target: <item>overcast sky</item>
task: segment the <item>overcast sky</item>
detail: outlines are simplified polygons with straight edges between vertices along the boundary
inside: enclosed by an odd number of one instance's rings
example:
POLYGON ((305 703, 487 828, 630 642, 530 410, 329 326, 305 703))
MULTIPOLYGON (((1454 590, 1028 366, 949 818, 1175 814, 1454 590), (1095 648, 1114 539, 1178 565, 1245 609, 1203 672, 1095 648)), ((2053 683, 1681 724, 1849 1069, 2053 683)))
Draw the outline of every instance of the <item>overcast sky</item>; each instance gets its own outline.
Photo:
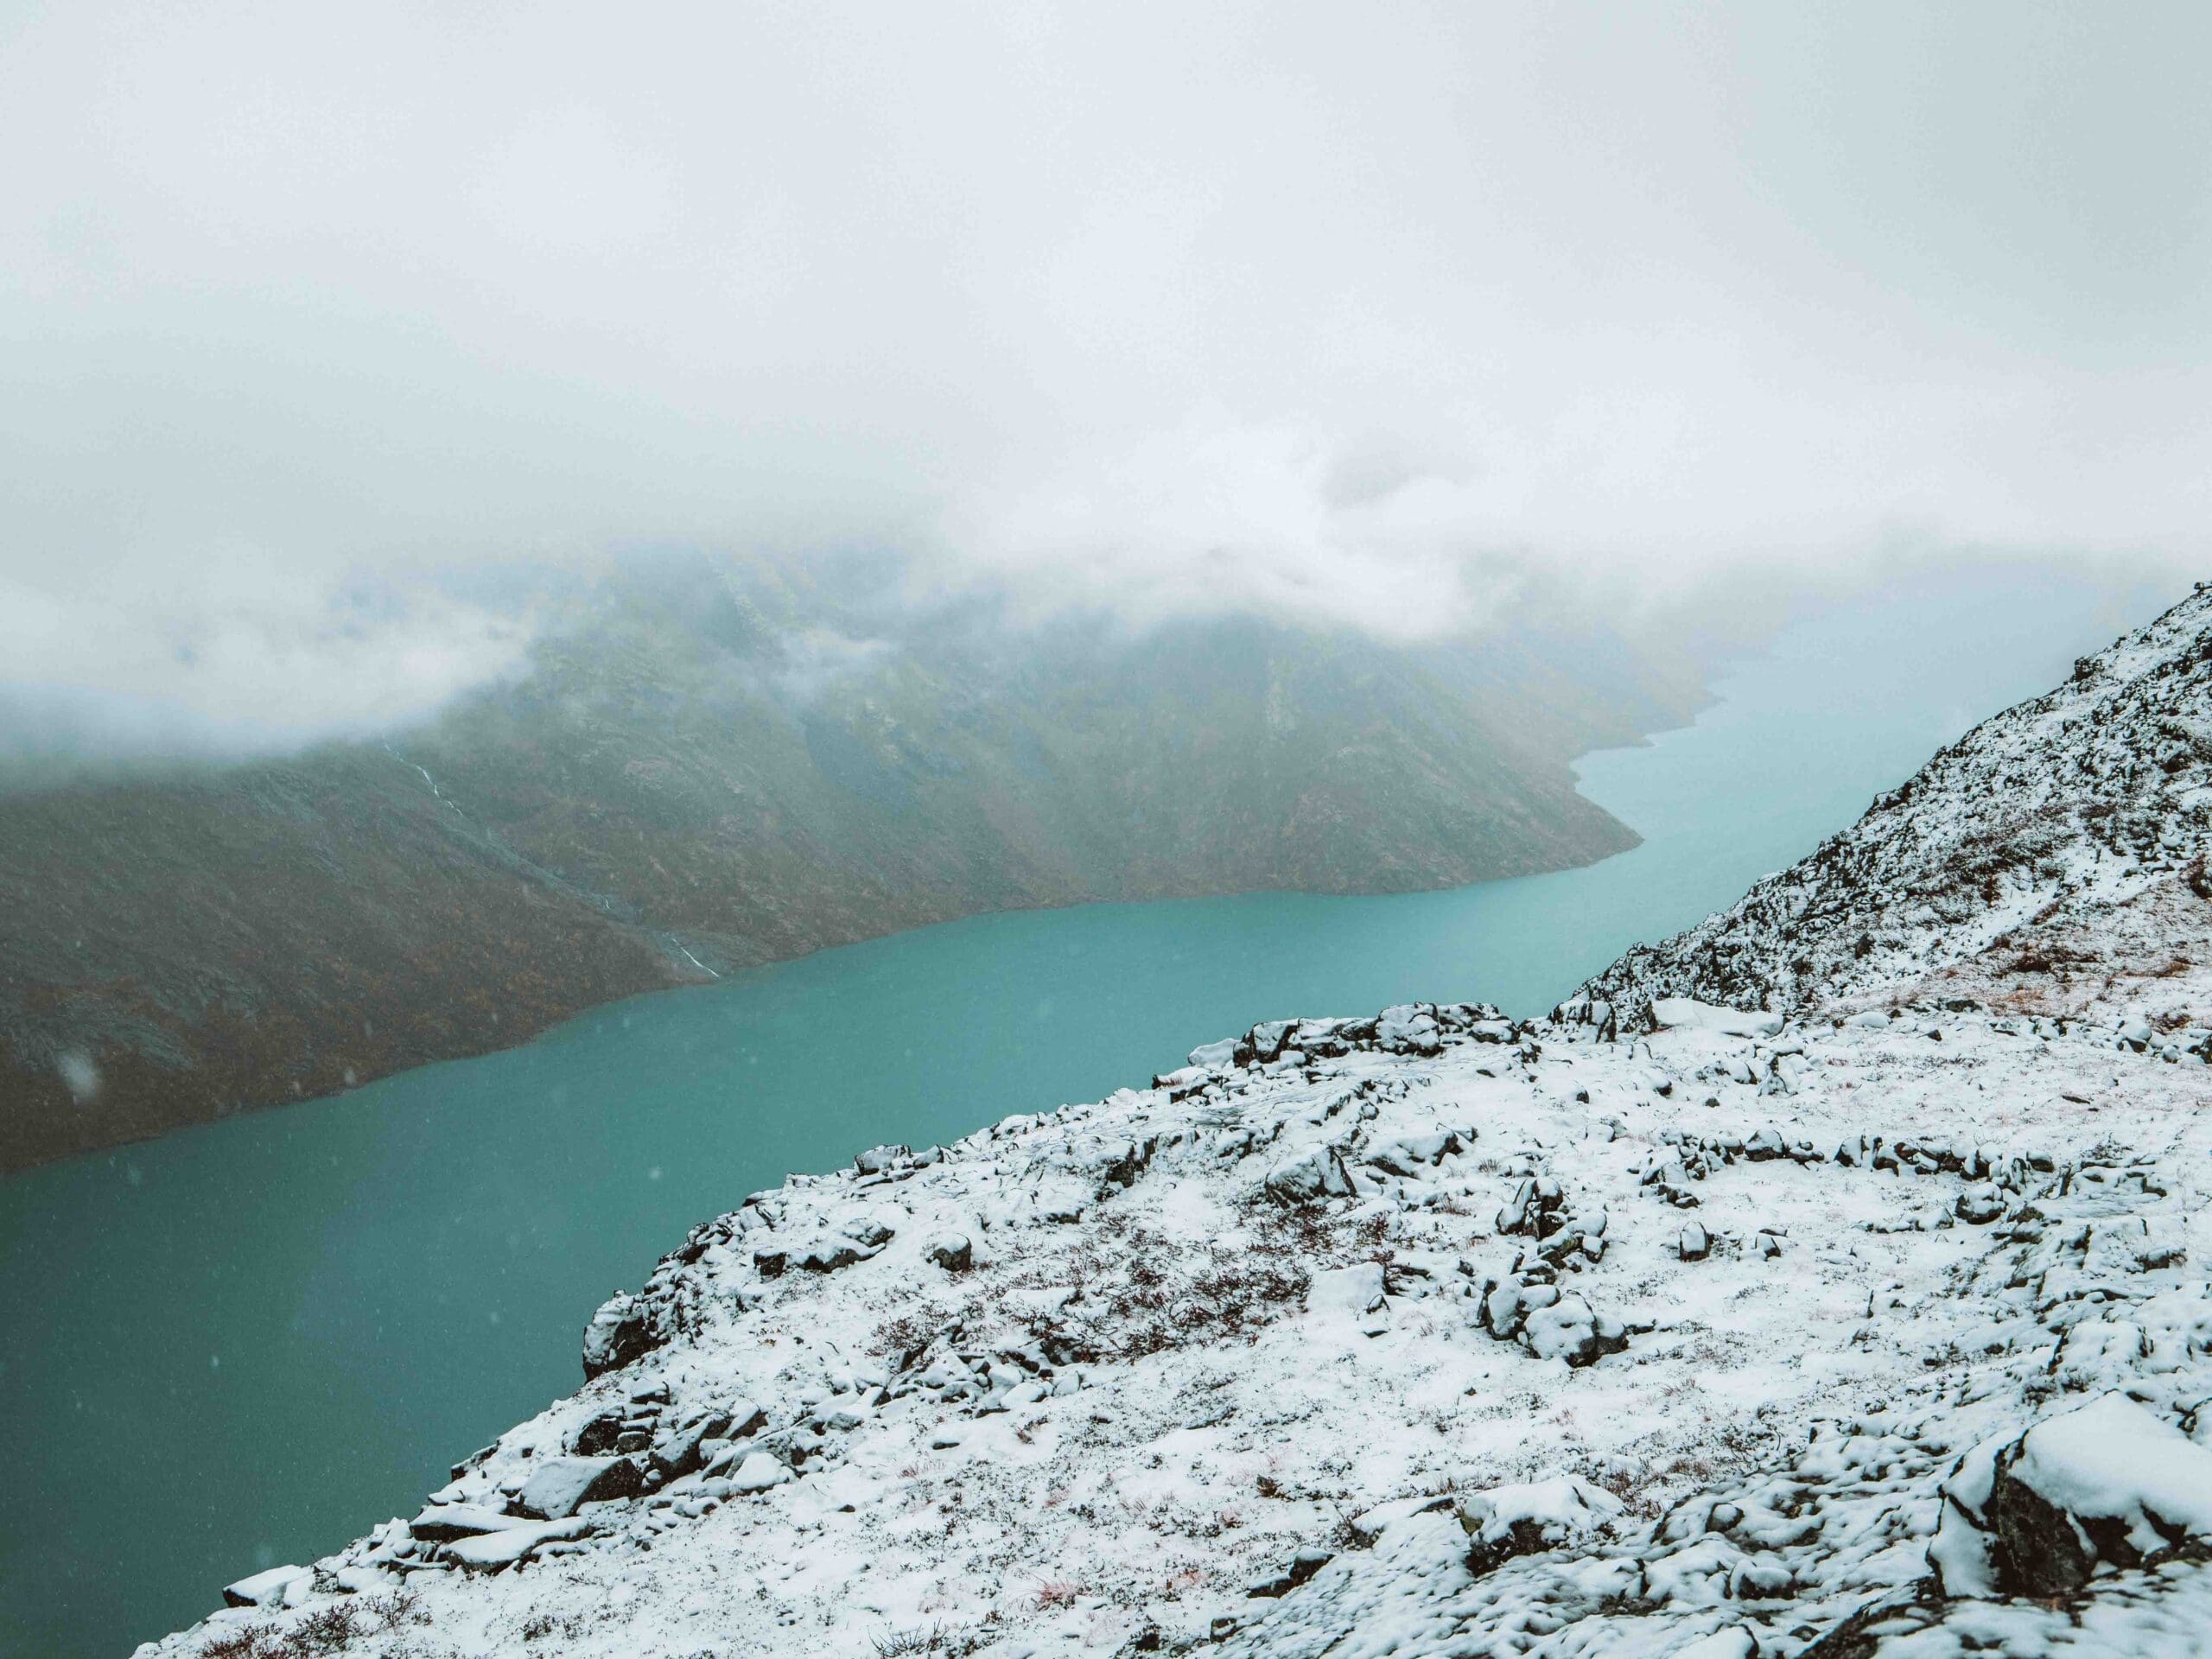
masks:
POLYGON ((1005 573, 1034 593, 1156 611, 1243 604, 1418 631, 1479 614, 1469 562, 1500 554, 1661 583, 1745 559, 1828 569, 1901 542, 2202 560, 2212 493, 2212 7, 2188 5, 731 5, 0 3, 0 689, 136 700, 187 721, 333 726, 409 711, 512 658, 521 636, 423 576, 493 561, 594 559, 630 545, 888 545, 950 573, 1005 573))

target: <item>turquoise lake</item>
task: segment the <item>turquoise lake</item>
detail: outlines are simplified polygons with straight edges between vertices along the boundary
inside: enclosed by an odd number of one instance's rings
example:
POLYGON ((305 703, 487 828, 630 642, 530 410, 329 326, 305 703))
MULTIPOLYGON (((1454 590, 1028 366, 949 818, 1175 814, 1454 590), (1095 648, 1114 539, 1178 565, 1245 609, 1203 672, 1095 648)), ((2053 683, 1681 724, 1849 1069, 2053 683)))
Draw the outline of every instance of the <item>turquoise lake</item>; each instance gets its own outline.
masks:
POLYGON ((0 1524, 0 1655, 111 1655, 206 1613, 226 1582, 267 1564, 309 1560, 394 1514, 410 1514, 453 1461, 580 1382, 577 1342, 588 1314, 611 1291, 636 1285, 689 1227, 795 1170, 822 1170, 876 1142, 946 1141, 1001 1117, 1141 1084, 1195 1046, 1276 1015, 1366 1013, 1402 1000, 1484 1000, 1535 1014, 1631 944, 1687 926, 1813 848, 1978 719, 2063 679, 2074 657, 2155 613, 2161 596, 2143 590, 1987 575, 1923 580, 1795 624, 1714 685, 1719 701, 1691 727, 1580 763, 1583 791, 1645 836, 1642 847, 1589 868, 1448 892, 1357 899, 1278 894, 1007 914, 938 926, 594 1011, 515 1051, 410 1072, 354 1092, 25 1173, 0 1182, 0 1411, 12 1445, 0 1524))

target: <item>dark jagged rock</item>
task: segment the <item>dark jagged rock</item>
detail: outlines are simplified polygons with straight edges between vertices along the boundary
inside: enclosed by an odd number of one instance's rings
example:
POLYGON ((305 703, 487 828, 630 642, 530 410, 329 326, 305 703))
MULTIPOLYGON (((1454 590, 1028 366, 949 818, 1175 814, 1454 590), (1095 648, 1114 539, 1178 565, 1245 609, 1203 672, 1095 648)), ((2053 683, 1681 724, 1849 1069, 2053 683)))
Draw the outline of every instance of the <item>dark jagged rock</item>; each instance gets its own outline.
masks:
POLYGON ((587 1380, 628 1365, 658 1345, 650 1312, 628 1293, 619 1293, 603 1304, 594 1313, 585 1332, 582 1351, 582 1367, 587 1380))

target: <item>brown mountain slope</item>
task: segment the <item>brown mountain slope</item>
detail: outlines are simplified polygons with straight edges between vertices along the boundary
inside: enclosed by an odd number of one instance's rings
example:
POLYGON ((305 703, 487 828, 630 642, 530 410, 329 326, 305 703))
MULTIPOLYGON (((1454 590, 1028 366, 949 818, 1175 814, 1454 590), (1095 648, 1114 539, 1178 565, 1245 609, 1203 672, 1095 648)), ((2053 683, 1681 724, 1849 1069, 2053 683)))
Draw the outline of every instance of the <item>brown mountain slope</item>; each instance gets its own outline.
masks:
POLYGON ((76 783, 0 796, 0 1167, 22 1165, 516 1042, 594 1002, 931 922, 1003 908, 1275 888, 1353 893, 1443 887, 1584 863, 1633 844, 1630 833, 1573 791, 1568 757, 1681 719, 1694 696, 1601 636, 1409 650, 1243 620, 1127 636, 1087 626, 1015 631, 986 611, 941 612, 894 629, 791 578, 682 561, 630 572, 590 596, 541 641, 525 681, 481 691, 404 738, 183 776, 76 783))

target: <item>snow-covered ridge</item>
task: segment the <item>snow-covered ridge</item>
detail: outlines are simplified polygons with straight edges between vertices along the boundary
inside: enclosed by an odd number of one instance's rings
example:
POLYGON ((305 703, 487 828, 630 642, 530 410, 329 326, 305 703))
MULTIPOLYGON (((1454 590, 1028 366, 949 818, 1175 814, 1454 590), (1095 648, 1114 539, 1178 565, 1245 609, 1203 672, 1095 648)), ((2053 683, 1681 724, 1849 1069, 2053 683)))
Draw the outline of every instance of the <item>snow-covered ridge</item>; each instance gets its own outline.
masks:
POLYGON ((336 1555, 233 1586, 238 1606, 147 1650, 175 1655, 1041 1655, 1695 1654, 1705 1659, 1883 1654, 2196 1654, 2212 1631, 2212 1314, 2202 1218, 2212 1140, 2207 955, 2184 945, 2211 907, 2189 887, 2206 818, 2159 733, 2203 699, 2202 594, 2053 696, 1983 727, 1796 880, 1815 971, 1753 972, 1787 944, 1785 887, 1605 976, 1618 1039, 1586 999, 1560 1024, 1516 1024, 1482 1007, 1409 1005, 1370 1019, 1277 1021, 1203 1049, 1149 1088, 1001 1123, 945 1148, 877 1147, 830 1177, 798 1177, 703 1225, 585 1332, 585 1387, 456 1466, 450 1484, 336 1555), (1995 777, 2066 830, 2058 849, 2005 858, 1971 826, 1995 777), (1995 895, 1948 922, 1914 880, 1967 842, 1991 849, 1995 895), (2177 832, 2105 841, 2132 776, 2177 832), (1990 970, 1988 941, 2012 925, 2078 954, 1990 970), (2031 883, 2040 920, 1999 923, 2031 883))
MULTIPOLYGON (((2077 664, 2068 684, 1984 721, 1796 867, 1759 882, 1734 907, 1659 945, 1632 949, 1559 1011, 1561 1018, 1643 1027, 1653 999, 1672 995, 1783 1010, 1896 989, 2056 1011, 2073 999, 2113 1000, 2112 973, 2154 981, 2173 960, 2158 950, 2200 938, 2211 880, 2203 857, 2208 815, 2212 815, 2212 584, 2206 584, 2156 620, 2077 664)), ((2183 1006, 2146 982, 2135 994, 2155 1013, 2183 1006)))

